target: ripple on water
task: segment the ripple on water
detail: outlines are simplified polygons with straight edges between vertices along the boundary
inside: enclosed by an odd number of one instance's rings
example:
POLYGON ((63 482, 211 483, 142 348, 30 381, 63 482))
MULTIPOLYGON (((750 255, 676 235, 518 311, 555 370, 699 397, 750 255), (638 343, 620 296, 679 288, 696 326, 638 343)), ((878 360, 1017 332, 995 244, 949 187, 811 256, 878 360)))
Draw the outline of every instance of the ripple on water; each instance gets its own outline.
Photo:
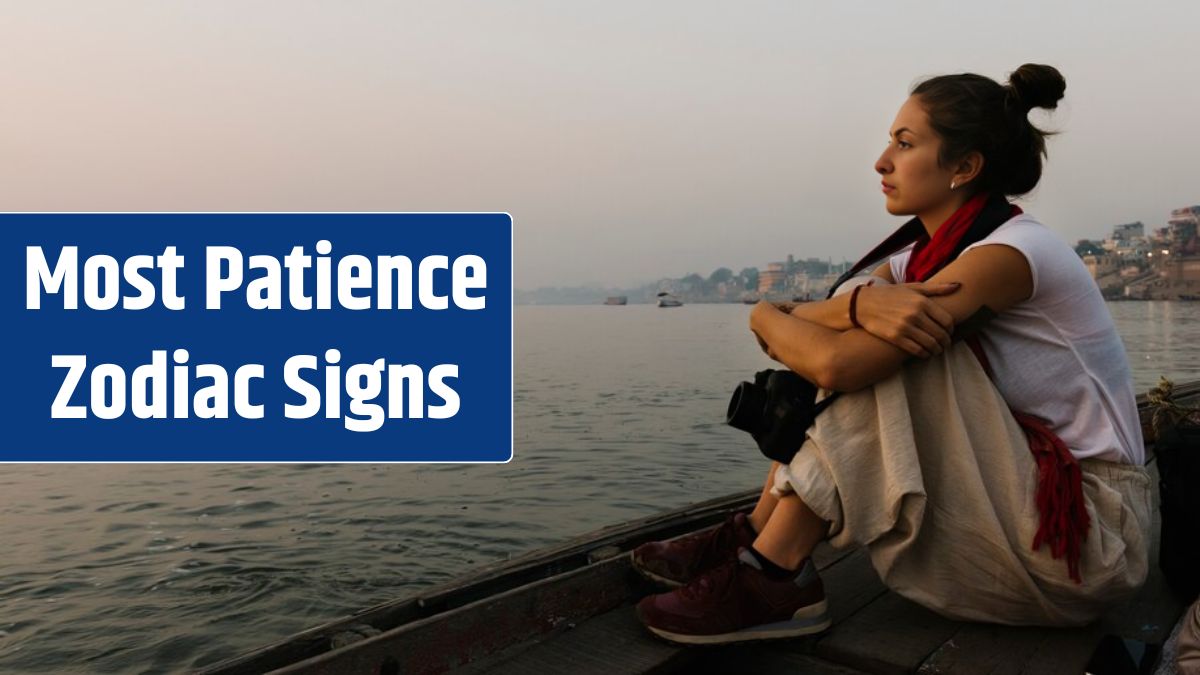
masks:
POLYGON ((123 512, 128 513, 137 512, 160 508, 167 505, 163 502, 151 501, 149 502, 142 502, 126 506, 123 510, 123 512))
POLYGON ((263 486, 249 485, 239 486, 231 489, 230 492, 257 492, 266 490, 267 488, 263 486))
POLYGON ((256 513, 281 508, 283 504, 270 500, 262 500, 251 502, 238 500, 233 503, 216 504, 182 511, 182 515, 194 517, 210 517, 244 513, 256 513))

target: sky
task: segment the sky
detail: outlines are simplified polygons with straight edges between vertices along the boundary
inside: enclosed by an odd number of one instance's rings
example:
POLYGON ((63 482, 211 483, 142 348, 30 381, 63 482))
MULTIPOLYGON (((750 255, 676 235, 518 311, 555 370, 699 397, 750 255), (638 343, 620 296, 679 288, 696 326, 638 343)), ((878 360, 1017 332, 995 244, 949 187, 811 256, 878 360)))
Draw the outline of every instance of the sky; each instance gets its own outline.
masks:
POLYGON ((764 265, 786 257, 857 258, 903 220, 886 214, 874 165, 896 112, 915 83, 933 75, 973 71, 1002 81, 1023 62, 1054 64, 1067 80, 1066 96, 1056 112, 1033 111, 1034 124, 1056 130, 1042 183, 1019 203, 1067 240, 1102 237, 1116 224, 1140 220, 1150 227, 1164 226, 1171 209, 1200 203, 1200 49, 1200 2, 995 2, 575 2, 407 3, 370 1, 0 2, 0 211, 506 211, 515 219, 515 287, 594 285, 629 287, 664 277, 764 265))

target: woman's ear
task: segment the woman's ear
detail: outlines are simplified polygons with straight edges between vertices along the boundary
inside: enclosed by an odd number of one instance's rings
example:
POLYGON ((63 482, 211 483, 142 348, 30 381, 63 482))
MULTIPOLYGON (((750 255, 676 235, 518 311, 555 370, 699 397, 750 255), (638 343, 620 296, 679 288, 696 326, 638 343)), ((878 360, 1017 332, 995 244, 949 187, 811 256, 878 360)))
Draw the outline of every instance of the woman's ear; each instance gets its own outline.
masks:
POLYGON ((985 161, 981 153, 977 151, 972 151, 960 162, 956 170, 953 180, 956 186, 961 186, 966 184, 977 177, 981 173, 985 161))

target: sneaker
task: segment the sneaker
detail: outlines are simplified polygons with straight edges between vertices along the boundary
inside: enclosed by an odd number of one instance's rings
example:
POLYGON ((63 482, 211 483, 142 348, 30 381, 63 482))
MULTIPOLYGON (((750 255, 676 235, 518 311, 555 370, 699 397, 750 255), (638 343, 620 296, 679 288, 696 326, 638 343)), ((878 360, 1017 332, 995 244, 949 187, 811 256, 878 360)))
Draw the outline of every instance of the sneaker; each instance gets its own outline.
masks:
POLYGON ((752 527, 746 514, 739 512, 730 516, 719 526, 694 534, 667 541, 645 543, 632 552, 632 566, 646 578, 671 588, 677 588, 691 581, 700 574, 736 557, 739 546, 750 547, 757 536, 752 527))
POLYGON ((768 579, 750 550, 740 549, 737 557, 700 576, 690 584, 669 592, 644 598, 637 606, 637 616, 650 631, 669 641, 685 644, 725 644, 748 641, 789 638, 822 632, 831 626, 823 585, 811 560, 806 560, 793 578, 780 581, 768 579))

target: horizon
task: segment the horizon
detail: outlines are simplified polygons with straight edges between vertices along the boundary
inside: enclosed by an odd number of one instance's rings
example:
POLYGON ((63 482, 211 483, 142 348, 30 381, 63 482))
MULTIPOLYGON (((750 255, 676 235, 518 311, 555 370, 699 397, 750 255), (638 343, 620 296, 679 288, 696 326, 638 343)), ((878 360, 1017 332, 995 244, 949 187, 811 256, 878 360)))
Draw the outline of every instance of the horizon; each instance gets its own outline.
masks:
POLYGON ((14 5, 0 33, 11 67, 0 73, 0 88, 8 94, 0 133, 4 211, 504 211, 514 218, 514 285, 518 290, 586 283, 622 287, 667 275, 764 265, 787 254, 852 260, 903 220, 886 214, 873 167, 897 110, 914 84, 927 76, 968 70, 1002 81, 1023 62, 1054 64, 1067 80, 1066 96, 1055 112, 1033 111, 1030 120, 1055 131, 1040 187, 1018 203, 1070 243, 1134 220, 1160 228, 1171 210, 1200 202, 1193 164, 1200 151, 1193 116, 1200 103, 1200 68, 1192 49, 1200 4, 1179 2, 1150 6, 1047 6, 1029 1, 988 8, 928 1, 907 5, 806 7, 783 2, 708 8, 680 2, 558 6, 529 0, 478 7, 304 4, 239 6, 233 22, 227 5, 73 4, 53 1, 14 5), (1004 39, 979 41, 982 27, 1004 39))

